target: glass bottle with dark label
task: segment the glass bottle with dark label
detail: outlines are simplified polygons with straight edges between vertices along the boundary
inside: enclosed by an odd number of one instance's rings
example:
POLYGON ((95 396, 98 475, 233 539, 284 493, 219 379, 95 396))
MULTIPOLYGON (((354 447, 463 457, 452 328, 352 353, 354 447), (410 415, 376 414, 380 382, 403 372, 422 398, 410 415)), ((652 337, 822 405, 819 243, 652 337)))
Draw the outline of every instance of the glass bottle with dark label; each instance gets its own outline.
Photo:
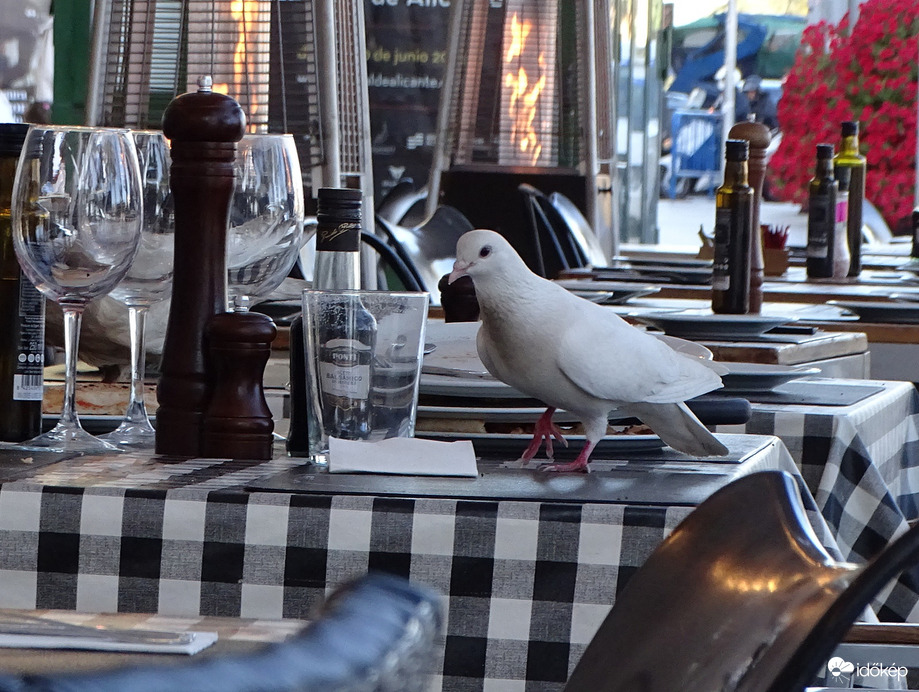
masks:
MULTIPOLYGON (((321 401, 305 401, 309 449, 321 447, 319 416, 326 436, 347 439, 363 439, 370 433, 370 381, 377 327, 375 319, 362 303, 359 294, 348 292, 360 288, 360 237, 362 226, 362 194, 360 190, 345 188, 320 188, 317 197, 317 215, 316 254, 313 288, 331 291, 322 298, 325 318, 321 329, 305 340, 315 344, 313 353, 307 351, 306 356, 315 358, 313 371, 319 380, 317 389, 321 392, 321 401)), ((296 427, 302 428, 292 409, 291 422, 292 443, 289 438, 288 450, 294 452, 293 447, 302 447, 296 427)), ((304 381, 305 391, 309 391, 310 368, 306 368, 304 381)))
POLYGON ((45 309, 44 298, 22 273, 14 251, 12 234, 11 197, 16 167, 28 129, 28 124, 0 123, 0 440, 18 442, 38 435, 41 431, 42 396, 43 392, 44 326, 45 309))
POLYGON ((846 121, 841 124, 841 139, 840 150, 834 159, 834 176, 837 181, 840 193, 846 193, 848 200, 848 210, 846 222, 848 251, 850 259, 847 275, 856 278, 860 275, 863 216, 863 206, 865 193, 866 159, 859 153, 859 123, 855 121, 846 121))
POLYGON ((816 161, 815 176, 809 183, 807 240, 806 255, 806 272, 808 278, 827 279, 834 277, 834 255, 836 251, 838 184, 833 175, 833 144, 818 144, 816 148, 816 161))
POLYGON ((360 289, 360 236, 362 225, 362 192, 356 189, 344 188, 320 188, 317 197, 316 257, 312 286, 318 289, 360 289))
MULTIPOLYGON (((347 188, 320 188, 317 194, 317 216, 316 253, 312 286, 317 289, 342 290, 355 290, 360 288, 360 234, 362 226, 362 194, 360 190, 347 188)), ((286 443, 288 454, 306 456, 311 445, 309 439, 319 440, 318 413, 310 399, 310 368, 306 366, 307 349, 302 316, 298 316, 291 325, 291 400, 290 427, 286 443)))
POLYGON ((371 373, 377 330, 376 320, 362 303, 358 293, 342 292, 325 296, 322 311, 325 319, 317 331, 317 370, 322 398, 323 427, 328 436, 344 439, 361 439, 369 436, 371 423, 369 414, 371 373))
POLYGON ((750 261, 752 238, 752 218, 753 190, 748 184, 748 169, 749 143, 745 140, 726 140, 724 182, 716 191, 716 207, 712 293, 712 309, 714 313, 735 314, 747 314, 750 308, 750 261))

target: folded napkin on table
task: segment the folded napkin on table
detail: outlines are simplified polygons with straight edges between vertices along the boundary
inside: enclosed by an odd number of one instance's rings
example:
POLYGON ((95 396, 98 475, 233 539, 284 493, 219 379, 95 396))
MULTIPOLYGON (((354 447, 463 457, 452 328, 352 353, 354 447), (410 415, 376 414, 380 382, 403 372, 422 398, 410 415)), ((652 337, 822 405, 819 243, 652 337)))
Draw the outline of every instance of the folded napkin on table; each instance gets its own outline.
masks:
POLYGON ((332 437, 329 441, 330 446, 328 468, 330 473, 361 472, 412 475, 474 477, 478 475, 474 450, 471 441, 465 440, 450 442, 412 438, 396 437, 373 442, 344 440, 332 437))
POLYGON ((194 654, 214 644, 218 638, 217 632, 187 631, 160 631, 101 626, 80 625, 13 611, 3 611, 0 615, 0 648, 71 649, 123 652, 194 654))

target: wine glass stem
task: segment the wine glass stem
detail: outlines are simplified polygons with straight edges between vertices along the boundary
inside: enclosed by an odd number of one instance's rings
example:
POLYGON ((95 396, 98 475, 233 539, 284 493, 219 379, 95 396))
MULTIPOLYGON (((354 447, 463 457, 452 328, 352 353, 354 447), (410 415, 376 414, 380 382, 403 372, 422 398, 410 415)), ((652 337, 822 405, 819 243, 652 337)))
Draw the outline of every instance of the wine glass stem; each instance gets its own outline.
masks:
POLYGON ((131 345, 131 383, 130 398, 126 418, 133 422, 145 422, 147 418, 144 401, 145 357, 146 345, 145 331, 148 306, 129 306, 129 325, 131 345))
POLYGON ((81 327, 83 310, 83 306, 62 305, 64 330, 65 358, 65 391, 60 423, 68 427, 79 427, 75 398, 77 375, 77 367, 80 331, 81 327))
POLYGON ((131 397, 128 403, 128 408, 125 418, 134 423, 143 423, 147 421, 147 411, 144 405, 144 374, 147 351, 147 305, 133 305, 128 307, 128 323, 131 334, 131 397))

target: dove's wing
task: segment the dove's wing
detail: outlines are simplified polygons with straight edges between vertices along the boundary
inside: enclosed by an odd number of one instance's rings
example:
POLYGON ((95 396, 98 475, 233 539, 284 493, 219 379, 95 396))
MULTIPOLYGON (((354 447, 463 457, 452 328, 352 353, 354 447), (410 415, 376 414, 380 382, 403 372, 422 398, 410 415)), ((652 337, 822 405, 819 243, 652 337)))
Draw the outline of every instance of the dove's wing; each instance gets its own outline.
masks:
POLYGON ((719 376, 696 358, 678 353, 655 337, 633 327, 611 313, 605 314, 604 308, 590 304, 597 309, 578 314, 562 337, 558 352, 558 366, 565 375, 586 392, 598 398, 620 402, 641 402, 658 403, 681 402, 722 386, 719 376))

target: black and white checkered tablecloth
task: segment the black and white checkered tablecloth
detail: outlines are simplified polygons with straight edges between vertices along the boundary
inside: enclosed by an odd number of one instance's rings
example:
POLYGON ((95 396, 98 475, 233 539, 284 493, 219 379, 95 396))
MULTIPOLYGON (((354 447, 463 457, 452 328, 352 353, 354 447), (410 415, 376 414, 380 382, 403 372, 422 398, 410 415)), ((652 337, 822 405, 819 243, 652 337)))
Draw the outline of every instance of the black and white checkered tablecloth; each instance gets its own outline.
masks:
MULTIPOLYGON (((65 461, 37 469, 29 478, 0 485, 0 607, 155 613, 165 616, 237 616, 247 618, 303 618, 332 588, 373 568, 390 571, 437 588, 443 593, 448 630, 432 690, 559 690, 626 581, 672 528, 692 510, 686 506, 528 501, 248 492, 242 487, 304 462, 284 458, 266 463, 202 460, 170 464, 122 456, 65 461)), ((775 437, 727 436, 752 448, 743 472, 774 468, 795 471, 791 457, 775 437)))
MULTIPOLYGON (((717 426, 718 431, 776 435, 782 439, 799 468, 844 557, 854 562, 863 562, 873 556, 894 537, 906 531, 909 521, 919 519, 919 395, 911 382, 867 382, 884 387, 882 391, 850 406, 826 406, 754 404, 751 420, 743 426, 717 426)), ((905 573, 882 593, 878 614, 882 620, 919 622, 919 567, 905 573)))

